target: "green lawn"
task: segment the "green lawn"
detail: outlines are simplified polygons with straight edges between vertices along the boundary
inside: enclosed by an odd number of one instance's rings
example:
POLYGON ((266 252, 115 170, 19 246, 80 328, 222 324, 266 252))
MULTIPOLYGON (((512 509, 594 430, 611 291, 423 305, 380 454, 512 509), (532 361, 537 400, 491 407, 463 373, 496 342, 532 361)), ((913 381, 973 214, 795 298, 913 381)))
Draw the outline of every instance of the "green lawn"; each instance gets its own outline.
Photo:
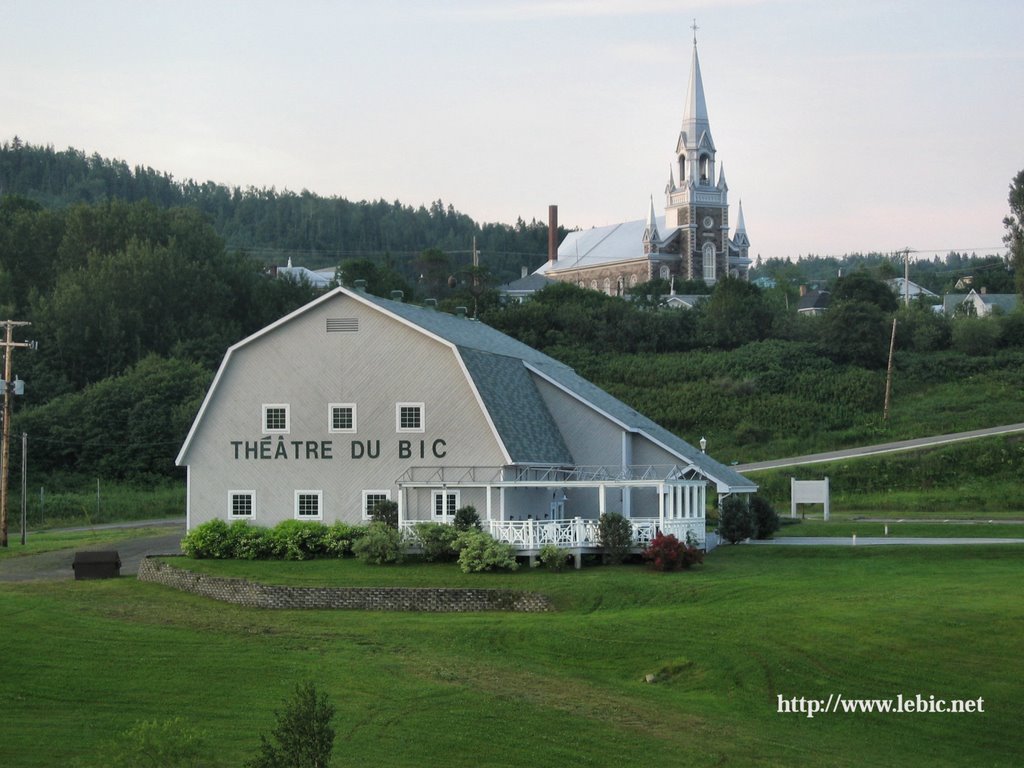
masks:
POLYGON ((220 765, 237 766, 253 754, 285 697, 303 679, 314 678, 337 707, 335 765, 553 766, 558 765, 893 766, 1018 765, 1024 742, 1019 722, 1024 712, 1024 546, 862 549, 726 547, 709 554, 705 565, 691 572, 660 575, 635 566, 597 567, 557 574, 536 571, 466 577, 452 566, 371 567, 355 561, 296 563, 200 563, 204 570, 286 583, 510 586, 548 592, 561 610, 551 614, 418 615, 359 612, 268 612, 220 604, 128 578, 105 581, 0 584, 3 722, 0 761, 6 766, 101 765, 101 742, 139 720, 181 717, 206 731, 220 765), (827 698, 832 693, 850 697, 984 698, 983 714, 777 714, 778 696, 827 698), (665 675, 663 683, 642 682, 648 673, 665 675))

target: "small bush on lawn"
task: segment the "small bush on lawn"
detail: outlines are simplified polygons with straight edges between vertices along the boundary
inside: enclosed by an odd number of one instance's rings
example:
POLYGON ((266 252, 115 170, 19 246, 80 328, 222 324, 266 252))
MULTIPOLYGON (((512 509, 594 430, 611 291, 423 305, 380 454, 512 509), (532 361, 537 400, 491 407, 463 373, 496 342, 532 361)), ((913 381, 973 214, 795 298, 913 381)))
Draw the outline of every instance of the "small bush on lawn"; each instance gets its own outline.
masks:
POLYGON ((397 502, 386 500, 377 503, 371 511, 371 517, 374 522, 382 523, 394 529, 398 529, 398 506, 397 502))
POLYGON ((422 545, 424 559, 428 562, 442 562, 455 560, 459 556, 454 544, 460 532, 450 525, 429 523, 418 523, 415 527, 417 535, 422 545))
POLYGON ((354 543, 365 533, 365 526, 354 526, 339 521, 328 527, 325 532, 323 542, 325 554, 335 557, 348 557, 354 554, 353 549, 354 543))
POLYGON ((612 564, 622 563, 632 545, 632 527, 630 521, 618 513, 607 513, 600 518, 598 529, 599 537, 607 561, 612 564))
POLYGON ((228 558, 232 556, 229 547, 229 527, 225 521, 218 519, 214 519, 198 526, 187 533, 182 541, 181 547, 184 554, 197 559, 213 559, 228 558))
POLYGON ((659 532, 643 553, 643 558, 654 570, 663 571, 670 571, 690 568, 693 564, 703 563, 703 552, 693 544, 680 542, 673 534, 666 535, 659 532))
POLYGON ((487 571, 499 569, 515 570, 519 567, 515 559, 514 549, 509 545, 497 541, 489 535, 481 531, 469 530, 459 534, 456 545, 459 550, 458 564, 463 572, 468 573, 487 571))
POLYGON ((286 520, 277 524, 270 532, 274 555, 285 560, 308 560, 327 553, 325 541, 327 528, 317 521, 293 520, 286 520))
POLYGON ((178 716, 170 720, 140 722, 120 734, 103 745, 102 759, 90 764, 105 765, 114 768, 138 768, 142 766, 159 766, 163 768, 194 768, 198 766, 222 765, 219 760, 213 760, 217 750, 211 745, 207 734, 190 726, 178 716))
POLYGON ((274 713, 277 719, 270 738, 261 734, 260 750, 256 757, 246 763, 246 768, 324 768, 330 764, 336 734, 332 722, 336 711, 325 693, 319 692, 313 682, 309 681, 298 686, 290 699, 286 701, 284 711, 274 713))
POLYGON ((481 530, 481 524, 480 517, 473 505, 467 505, 456 510, 453 523, 456 530, 463 531, 474 529, 481 530))
POLYGON ((368 563, 379 564, 400 563, 404 559, 404 555, 400 532, 395 528, 383 522, 375 521, 367 526, 364 534, 353 543, 353 550, 356 556, 368 563))
POLYGON ((538 559, 542 566, 553 572, 560 572, 566 565, 570 556, 568 551, 553 544, 546 544, 540 551, 538 559))
POLYGON ((274 542, 268 529, 251 525, 247 522, 239 520, 231 524, 228 530, 228 556, 238 559, 251 560, 263 559, 273 556, 274 542))
POLYGON ((745 498, 738 496, 728 496, 722 503, 718 532, 723 538, 733 544, 740 542, 753 536, 755 532, 753 516, 745 498))
POLYGON ((760 495, 754 495, 750 497, 749 505, 754 524, 754 537, 758 539, 769 539, 781 526, 781 522, 777 513, 768 501, 760 495))

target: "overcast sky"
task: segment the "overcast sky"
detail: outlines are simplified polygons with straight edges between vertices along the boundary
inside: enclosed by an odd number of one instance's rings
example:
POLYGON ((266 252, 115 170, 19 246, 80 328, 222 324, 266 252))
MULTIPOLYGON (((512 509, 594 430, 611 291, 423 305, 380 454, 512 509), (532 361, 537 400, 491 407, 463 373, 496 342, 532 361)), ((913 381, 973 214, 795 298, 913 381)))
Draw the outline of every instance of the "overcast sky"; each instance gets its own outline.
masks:
POLYGON ((752 255, 772 257, 911 249, 1001 252, 1009 182, 1024 166, 1024 3, 1020 0, 699 0, 433 0, 220 2, 0 0, 0 139, 81 149, 199 181, 311 191, 356 200, 386 199, 416 206, 440 199, 481 222, 546 221, 548 204, 558 204, 562 226, 583 228, 645 217, 652 194, 660 210, 682 116, 692 49, 694 19, 711 127, 734 207, 742 199, 752 255))

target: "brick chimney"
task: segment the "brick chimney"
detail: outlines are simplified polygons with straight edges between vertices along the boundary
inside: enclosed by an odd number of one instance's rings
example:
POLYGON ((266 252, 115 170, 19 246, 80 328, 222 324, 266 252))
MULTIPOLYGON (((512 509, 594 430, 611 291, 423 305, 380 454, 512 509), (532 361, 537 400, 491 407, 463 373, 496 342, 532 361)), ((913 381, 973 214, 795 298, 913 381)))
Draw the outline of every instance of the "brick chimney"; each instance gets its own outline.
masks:
POLYGON ((548 242, 548 265, 552 267, 557 260, 557 253, 558 245, 557 241, 558 227, 558 210, 557 205, 549 205, 548 242))

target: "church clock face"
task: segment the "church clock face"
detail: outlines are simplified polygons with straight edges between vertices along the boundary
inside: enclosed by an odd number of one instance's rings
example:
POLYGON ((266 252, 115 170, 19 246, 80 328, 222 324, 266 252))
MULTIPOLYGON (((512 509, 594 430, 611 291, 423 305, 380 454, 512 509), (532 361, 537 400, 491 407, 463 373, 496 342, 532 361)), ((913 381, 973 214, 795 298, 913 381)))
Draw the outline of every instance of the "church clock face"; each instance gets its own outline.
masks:
POLYGON ((714 219, 710 216, 705 216, 702 221, 703 227, 706 229, 711 229, 714 224, 714 219))

